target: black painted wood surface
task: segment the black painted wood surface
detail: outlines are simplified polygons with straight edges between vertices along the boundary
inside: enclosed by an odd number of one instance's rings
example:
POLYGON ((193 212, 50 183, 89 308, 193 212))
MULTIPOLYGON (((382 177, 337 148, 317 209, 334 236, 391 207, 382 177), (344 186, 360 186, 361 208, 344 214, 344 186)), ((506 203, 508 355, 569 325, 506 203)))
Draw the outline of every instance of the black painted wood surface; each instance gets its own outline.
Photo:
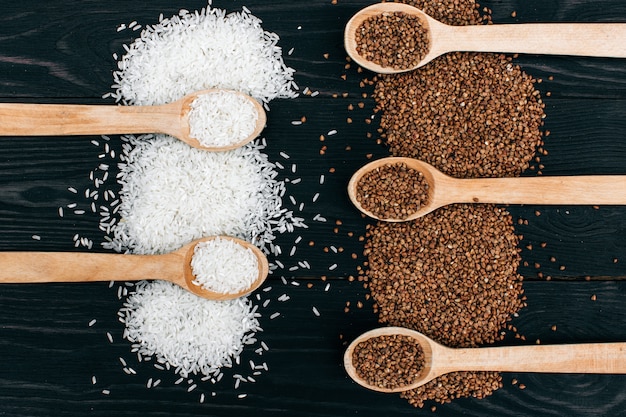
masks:
MULTIPOLYGON (((353 171, 373 157, 385 156, 388 152, 365 136, 377 128, 364 122, 372 113, 373 102, 367 98, 365 109, 348 111, 347 106, 362 100, 359 82, 367 74, 344 68, 343 24, 368 1, 264 1, 214 0, 214 6, 238 11, 244 5, 263 20, 264 29, 280 34, 286 62, 295 69, 299 88, 320 92, 319 96, 272 101, 265 135, 271 159, 296 164, 303 183, 288 189, 298 202, 306 202, 303 214, 311 228, 278 238, 287 250, 299 234, 304 238, 294 258, 284 262, 309 261, 313 269, 285 272, 286 286, 277 276, 271 277, 271 296, 290 295, 289 302, 272 301, 264 313, 262 338, 271 348, 263 357, 271 370, 243 389, 234 390, 230 380, 214 386, 201 384, 189 394, 172 373, 159 372, 147 364, 132 364, 138 375, 123 374, 119 359, 134 360, 115 314, 122 304, 108 284, 1 285, 0 290, 0 415, 15 416, 168 416, 269 416, 418 415, 433 414, 429 406, 418 410, 396 396, 369 392, 352 383, 342 370, 341 359, 346 341, 377 324, 369 303, 356 309, 366 292, 359 283, 349 281, 362 259, 352 260, 352 253, 361 254, 365 223, 345 196, 345 185, 353 171), (327 152, 321 156, 319 136, 333 129, 339 133, 326 139, 327 152), (157 388, 146 389, 148 378, 164 380, 157 388), (329 220, 326 224, 312 220, 318 212, 329 220), (290 124, 304 115, 308 121, 299 127, 290 124), (331 246, 344 248, 343 252, 324 251, 331 246), (282 316, 269 321, 272 311, 279 311, 282 316), (290 155, 288 162, 278 154, 282 150, 290 155), (321 194, 316 204, 310 200, 316 192, 321 194), (207 401, 198 402, 203 391, 207 401)), ((528 266, 522 267, 528 305, 513 322, 529 343, 626 341, 626 242, 626 207, 510 207, 513 217, 527 219, 529 225, 517 227, 524 238, 522 255, 528 266), (539 272, 553 280, 539 279, 539 272)), ((136 20, 142 25, 156 23, 159 15, 170 16, 182 8, 193 10, 206 6, 205 1, 48 1, 28 0, 2 3, 0 22, 0 100, 9 102, 112 103, 100 97, 110 90, 115 58, 139 32, 116 32, 116 26, 136 20)), ((539 56, 521 56, 515 61, 543 83, 538 84, 546 103, 547 155, 543 159, 545 175, 592 174, 626 174, 626 60, 539 56)), ((102 236, 96 215, 58 217, 57 208, 73 202, 86 203, 66 189, 71 186, 81 190, 89 186, 88 172, 98 164, 98 148, 90 143, 91 138, 0 138, 0 250, 76 250, 72 238, 76 233, 100 243, 102 236)), ((504 387, 486 400, 464 399, 436 407, 435 416, 626 416, 626 376, 504 374, 504 387), (526 387, 510 384, 514 377, 526 387)), ((518 1, 498 0, 485 2, 497 23, 626 21, 626 4, 617 0, 518 1)))

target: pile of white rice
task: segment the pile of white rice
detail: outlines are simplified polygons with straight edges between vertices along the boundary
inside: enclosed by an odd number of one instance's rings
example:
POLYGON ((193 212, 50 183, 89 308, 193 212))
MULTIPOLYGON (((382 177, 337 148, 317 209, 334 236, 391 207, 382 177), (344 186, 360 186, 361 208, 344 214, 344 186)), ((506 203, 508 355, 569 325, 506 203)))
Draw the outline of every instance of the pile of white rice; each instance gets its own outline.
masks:
POLYGON ((259 276, 259 265, 257 257, 251 249, 231 240, 218 237, 218 238, 198 243, 195 247, 191 262, 192 272, 195 278, 193 283, 205 289, 224 294, 234 294, 249 289, 259 276))
POLYGON ((132 351, 144 357, 155 357, 155 363, 164 365, 184 377, 196 374, 212 376, 221 373, 220 368, 232 366, 234 358, 238 357, 246 345, 254 341, 254 333, 260 330, 255 307, 245 298, 213 303, 199 302, 197 296, 177 286, 164 281, 141 281, 135 287, 134 293, 129 296, 119 312, 126 326, 123 336, 132 343, 132 351))
POLYGON ((138 38, 126 48, 127 52, 118 63, 118 71, 114 72, 114 97, 120 102, 133 105, 145 105, 166 104, 177 100, 190 93, 210 88, 221 88, 243 92, 263 102, 282 97, 286 98, 295 97, 293 77, 294 70, 286 66, 282 58, 282 49, 278 46, 279 36, 263 30, 261 20, 254 16, 244 7, 242 11, 228 14, 223 10, 208 7, 193 13, 182 9, 179 14, 170 18, 161 18, 158 24, 145 27, 138 38))
POLYGON ((122 187, 119 204, 116 208, 121 220, 117 222, 106 217, 101 224, 109 233, 103 247, 117 251, 141 254, 169 253, 193 240, 208 236, 227 235, 244 239, 263 249, 267 253, 271 252, 276 233, 283 233, 304 225, 301 218, 295 217, 292 212, 282 207, 282 196, 285 191, 285 183, 276 179, 277 173, 274 165, 262 151, 264 145, 255 143, 228 152, 209 152, 196 149, 169 136, 161 135, 147 135, 138 137, 129 136, 120 157, 118 180, 122 187))
MULTIPOLYGON (((267 253, 280 252, 272 243, 276 234, 293 231, 295 227, 306 227, 301 219, 281 206, 286 184, 278 180, 276 168, 263 152, 264 139, 232 151, 217 153, 197 150, 167 135, 126 136, 120 159, 118 181, 122 188, 118 197, 109 190, 104 195, 110 206, 101 210, 100 228, 108 234, 103 247, 124 253, 155 254, 173 251, 194 239, 212 235, 230 235, 252 242, 267 253)), ((114 73, 113 97, 120 103, 130 105, 152 105, 169 103, 193 92, 210 88, 222 88, 243 92, 264 103, 278 97, 288 98, 297 96, 292 69, 285 66, 277 35, 263 30, 260 21, 246 10, 228 15, 222 10, 208 8, 195 12, 182 11, 176 16, 161 19, 158 24, 146 27, 118 63, 119 70, 114 73)), ((140 282, 129 295, 119 315, 126 328, 124 335, 131 343, 140 360, 156 357, 157 367, 174 370, 184 377, 199 373, 218 381, 222 378, 219 369, 237 361, 244 345, 255 341, 255 333, 260 330, 256 309, 247 298, 225 302, 208 301, 186 292, 168 282, 140 282)), ((125 295, 128 287, 120 287, 125 295)))

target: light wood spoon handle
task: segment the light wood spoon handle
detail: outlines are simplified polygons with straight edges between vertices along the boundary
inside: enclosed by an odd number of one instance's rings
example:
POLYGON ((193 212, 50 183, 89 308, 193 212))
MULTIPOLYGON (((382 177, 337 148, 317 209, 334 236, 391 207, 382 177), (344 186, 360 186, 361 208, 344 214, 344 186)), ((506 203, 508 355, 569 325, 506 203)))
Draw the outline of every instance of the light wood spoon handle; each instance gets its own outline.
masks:
POLYGON ((123 281, 133 281, 147 279, 162 279, 171 280, 176 277, 183 275, 184 255, 177 253, 173 253, 161 255, 134 255, 66 252, 0 252, 0 282, 5 283, 79 282, 118 280, 123 281))
POLYGON ((180 101, 171 104, 156 106, 122 106, 100 105, 71 105, 8 103, 0 103, 0 135, 9 136, 49 136, 72 135, 126 134, 137 133, 166 133, 177 137, 181 136, 180 120, 182 115, 182 107, 180 101))
POLYGON ((578 344, 548 345, 493 347, 469 349, 443 349, 441 356, 437 353, 437 368, 444 371, 449 367, 448 373, 456 370, 481 371, 524 372, 620 374, 626 373, 626 343, 622 342, 614 343, 600 343, 578 344))
POLYGON ((451 26, 440 24, 433 25, 432 46, 439 54, 452 51, 497 52, 510 53, 545 54, 599 57, 611 57, 622 58, 626 57, 626 24, 618 23, 527 23, 519 24, 476 25, 468 26, 451 26))
POLYGON ((435 201, 442 205, 454 203, 501 203, 505 204, 572 205, 617 205, 626 204, 626 176, 612 175, 596 175, 592 176, 558 176, 503 178, 457 179, 445 176, 436 179, 435 201))

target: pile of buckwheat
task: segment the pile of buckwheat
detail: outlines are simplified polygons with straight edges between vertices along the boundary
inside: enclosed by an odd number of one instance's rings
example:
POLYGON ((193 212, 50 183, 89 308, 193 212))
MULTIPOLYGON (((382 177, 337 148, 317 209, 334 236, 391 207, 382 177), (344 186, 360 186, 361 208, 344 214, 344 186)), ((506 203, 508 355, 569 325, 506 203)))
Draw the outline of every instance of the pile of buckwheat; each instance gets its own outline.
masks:
POLYGON ((500 55, 465 53, 443 55, 421 69, 409 73, 379 76, 375 87, 376 111, 380 112, 381 135, 393 155, 415 157, 433 165, 446 174, 458 177, 485 177, 516 176, 526 169, 542 139, 540 128, 542 124, 544 106, 534 85, 534 81, 507 57, 500 55))
MULTIPOLYGON (((521 274, 516 273, 520 262, 519 243, 510 214, 505 209, 490 205, 457 204, 445 207, 417 220, 401 223, 379 222, 368 226, 364 253, 367 261, 359 273, 371 293, 381 323, 415 329, 443 344, 452 347, 473 347, 502 340, 506 324, 525 304, 521 274)), ((525 73, 506 56, 497 54, 449 53, 412 72, 393 75, 377 75, 364 83, 375 87, 376 112, 380 118, 380 135, 393 156, 416 157, 431 164, 446 174, 458 177, 492 177, 517 176, 528 167, 542 141, 544 106, 533 78, 525 73)), ((421 407, 429 400, 444 403, 460 397, 484 398, 503 385, 498 372, 456 372, 439 377, 424 386, 400 394, 414 406, 421 407)), ((474 0, 406 0, 436 19, 451 25, 481 24, 490 22, 488 9, 480 10, 474 0)))
POLYGON ((364 59, 384 67, 390 67, 397 70, 404 70, 416 67, 429 50, 429 40, 427 31, 419 17, 401 12, 392 12, 373 15, 364 21, 357 29, 355 36, 357 51, 364 59))
MULTIPOLYGON (((436 215, 431 214, 413 221, 399 223, 379 222, 368 227, 364 254, 369 259, 365 276, 381 323, 414 329, 449 347, 474 347, 502 339, 501 332, 512 315, 524 307, 522 277, 516 272, 520 261, 517 238, 511 217, 506 210, 490 205, 460 204, 439 209, 436 215)), ((424 401, 430 399, 442 402, 461 396, 485 397, 501 385, 499 373, 472 372, 448 374, 443 385, 439 378, 422 387, 402 394, 413 404, 422 406, 424 401)))

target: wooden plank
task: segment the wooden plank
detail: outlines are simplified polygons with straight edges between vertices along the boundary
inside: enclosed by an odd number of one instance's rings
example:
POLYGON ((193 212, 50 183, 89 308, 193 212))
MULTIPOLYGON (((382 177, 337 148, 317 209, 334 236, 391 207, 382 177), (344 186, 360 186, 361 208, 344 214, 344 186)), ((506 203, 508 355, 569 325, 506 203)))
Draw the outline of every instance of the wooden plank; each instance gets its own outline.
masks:
MULTIPOLYGON (((271 349, 259 359, 254 355, 244 355, 241 366, 232 372, 246 373, 248 359, 267 362, 271 370, 235 393, 229 373, 217 387, 196 380, 200 388, 188 394, 184 386, 173 385, 176 377, 169 373, 155 370, 150 363, 138 363, 121 337, 122 327, 114 318, 119 305, 115 292, 104 284, 48 285, 41 289, 24 286, 4 286, 0 298, 3 308, 0 312, 0 320, 3 324, 0 353, 12 361, 0 370, 2 410, 11 415, 44 415, 52 409, 69 416, 92 411, 96 415, 118 414, 124 416, 141 411, 149 414, 176 408, 185 415, 226 415, 234 410, 240 415, 301 415, 310 416, 354 414, 372 416, 388 413, 403 415, 421 413, 394 395, 372 393, 351 382, 342 370, 341 356, 346 343, 361 332, 378 326, 369 305, 343 312, 345 301, 363 300, 357 283, 333 282, 327 293, 320 283, 310 289, 273 280, 272 297, 288 294, 291 299, 282 303, 274 300, 262 311, 264 332, 259 335, 271 349), (138 372, 136 376, 123 374, 119 356, 138 372), (146 389, 148 378, 163 379, 159 387, 146 389), (218 394, 201 405, 198 398, 203 391, 208 396, 214 390, 218 394), (280 317, 270 320, 268 315, 276 311, 282 312, 280 317), (107 342, 106 331, 113 335, 114 344, 107 342), (235 395, 246 392, 249 398, 239 400, 235 395), (110 395, 102 395, 101 389, 110 389, 110 395), (319 318, 311 311, 314 306, 320 313, 319 318), (88 325, 93 318, 98 318, 93 327, 88 325), (92 386, 91 379, 95 374, 97 383, 92 386)), ((561 283, 536 282, 525 285, 529 304, 513 322, 527 342, 511 339, 506 344, 533 344, 537 338, 544 344, 617 341, 626 339, 626 326, 620 318, 624 306, 619 296, 626 290, 624 282, 561 283)), ((536 415, 541 412, 562 415, 593 415, 594 410, 622 411, 624 376, 504 374, 502 390, 484 400, 460 400, 437 408, 437 415, 451 416, 466 413, 477 415, 536 415)))

